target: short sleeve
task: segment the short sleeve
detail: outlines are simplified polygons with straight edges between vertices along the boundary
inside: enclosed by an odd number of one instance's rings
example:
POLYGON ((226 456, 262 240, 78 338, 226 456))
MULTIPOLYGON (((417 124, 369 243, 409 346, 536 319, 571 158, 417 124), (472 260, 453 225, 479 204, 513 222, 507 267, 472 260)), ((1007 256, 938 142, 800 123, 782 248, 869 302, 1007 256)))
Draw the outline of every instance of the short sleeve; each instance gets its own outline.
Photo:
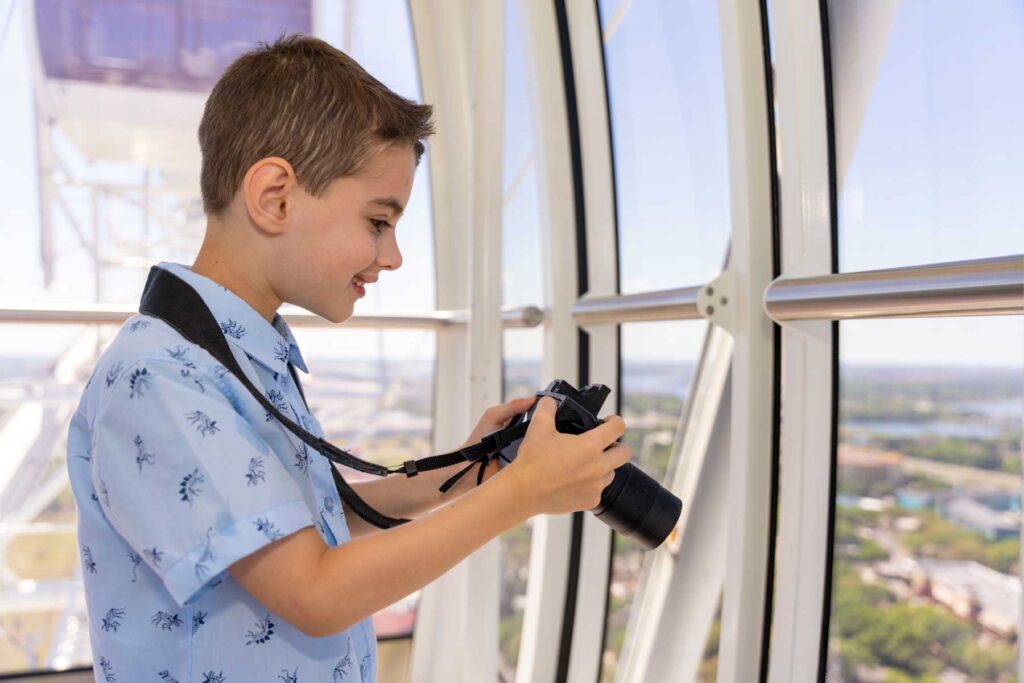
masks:
POLYGON ((102 506, 113 526, 157 574, 180 606, 197 596, 202 588, 236 561, 271 542, 314 523, 302 492, 275 452, 246 419, 236 411, 213 379, 194 368, 162 360, 145 360, 126 368, 103 400, 94 418, 92 476, 102 506))

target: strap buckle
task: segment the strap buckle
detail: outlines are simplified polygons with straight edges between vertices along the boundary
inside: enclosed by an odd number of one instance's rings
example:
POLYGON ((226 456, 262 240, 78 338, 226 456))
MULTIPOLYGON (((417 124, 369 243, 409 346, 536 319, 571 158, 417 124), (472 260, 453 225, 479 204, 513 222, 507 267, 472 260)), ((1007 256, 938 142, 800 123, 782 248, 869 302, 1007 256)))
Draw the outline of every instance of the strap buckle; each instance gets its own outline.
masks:
POLYGON ((417 465, 415 460, 408 460, 403 463, 404 470, 407 477, 412 477, 418 475, 418 470, 417 465))
POLYGON ((509 427, 505 427, 491 432, 481 438, 481 442, 486 442, 490 440, 493 451, 498 451, 511 443, 516 439, 509 439, 507 435, 502 433, 509 429, 509 427))

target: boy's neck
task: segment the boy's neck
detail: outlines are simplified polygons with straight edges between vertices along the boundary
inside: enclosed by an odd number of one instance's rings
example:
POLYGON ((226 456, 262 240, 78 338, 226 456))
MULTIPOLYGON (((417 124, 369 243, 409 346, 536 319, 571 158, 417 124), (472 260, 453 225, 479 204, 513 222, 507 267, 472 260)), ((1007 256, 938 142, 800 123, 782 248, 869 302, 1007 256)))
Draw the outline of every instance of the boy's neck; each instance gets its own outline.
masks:
POLYGON ((273 323, 274 316, 282 301, 277 297, 269 283, 257 273, 251 272, 243 263, 228 256, 226 250, 218 249, 210 244, 209 240, 205 240, 191 268, 194 273, 201 275, 223 286, 241 298, 269 322, 273 323))

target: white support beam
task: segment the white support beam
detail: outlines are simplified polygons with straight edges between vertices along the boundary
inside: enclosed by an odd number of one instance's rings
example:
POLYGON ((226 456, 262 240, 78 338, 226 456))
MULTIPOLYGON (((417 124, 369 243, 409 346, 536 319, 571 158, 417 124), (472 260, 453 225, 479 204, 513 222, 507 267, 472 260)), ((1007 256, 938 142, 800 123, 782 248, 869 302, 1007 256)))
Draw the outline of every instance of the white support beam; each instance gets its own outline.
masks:
MULTIPOLYGON (((468 434, 476 417, 490 403, 498 403, 501 377, 500 248, 502 104, 503 82, 503 7, 498 3, 450 0, 444 13, 428 0, 413 0, 410 4, 425 101, 434 105, 437 134, 429 141, 435 237, 437 307, 471 310, 468 325, 437 330, 434 405, 434 448, 442 453, 468 434)), ((499 548, 495 539, 423 590, 414 634, 410 681, 473 683, 496 680, 498 644, 499 548)))
MULTIPOLYGON (((618 292, 617 242, 612 165, 603 48, 596 2, 565 2, 574 76, 584 195, 588 284, 587 297, 615 296, 618 292)), ((567 680, 571 683, 593 683, 598 678, 604 637, 613 531, 591 514, 585 514, 584 520, 570 656, 567 680)), ((615 412, 622 388, 618 385, 619 325, 603 324, 586 328, 589 338, 589 381, 607 385, 613 391, 601 412, 602 417, 615 412)))
MULTIPOLYGON (((472 200, 472 228, 469 235, 468 287, 470 303, 468 330, 469 356, 469 417, 472 423, 489 406, 502 403, 502 269, 501 258, 503 197, 504 29, 505 11, 502 3, 477 0, 470 12, 472 49, 472 117, 473 131, 472 186, 465 188, 472 200)), ((455 645, 464 664, 462 682, 496 681, 499 663, 499 636, 501 580, 501 555, 499 539, 493 539, 463 563, 465 573, 463 577, 469 608, 465 614, 466 638, 455 645)))
POLYGON ((500 3, 482 1, 474 3, 473 20, 473 60, 471 77, 473 82, 473 185, 470 193, 473 204, 473 220, 470 235, 469 289, 470 313, 468 324, 470 351, 470 404, 474 415, 502 401, 502 271, 503 149, 505 12, 500 3))
MULTIPOLYGON (((830 321, 794 321, 783 324, 782 339, 783 368, 781 406, 782 430, 780 448, 780 492, 776 574, 786 579, 776 582, 773 606, 769 679, 799 683, 818 680, 828 535, 832 392, 832 338, 830 321)), ((778 0, 771 5, 775 62, 774 92, 776 100, 779 165, 787 171, 780 176, 782 279, 831 273, 831 225, 827 115, 820 5, 816 0, 778 0)))
MULTIPOLYGON (((541 237, 542 265, 546 302, 542 375, 545 379, 562 378, 574 384, 578 382, 578 330, 572 316, 572 306, 577 299, 577 278, 574 189, 558 28, 553 2, 522 2, 520 7, 523 24, 524 56, 533 129, 541 237)), ((569 515, 543 516, 534 519, 525 609, 516 675, 516 683, 554 683, 558 661, 566 594, 572 519, 569 515)))
POLYGON ((731 0, 720 0, 720 13, 729 156, 732 230, 730 269, 734 271, 735 299, 731 301, 734 344, 732 379, 731 440, 728 531, 718 675, 722 681, 755 681, 759 678, 767 576, 771 499, 773 408, 773 353, 772 324, 761 304, 762 294, 772 278, 771 165, 760 3, 731 0))

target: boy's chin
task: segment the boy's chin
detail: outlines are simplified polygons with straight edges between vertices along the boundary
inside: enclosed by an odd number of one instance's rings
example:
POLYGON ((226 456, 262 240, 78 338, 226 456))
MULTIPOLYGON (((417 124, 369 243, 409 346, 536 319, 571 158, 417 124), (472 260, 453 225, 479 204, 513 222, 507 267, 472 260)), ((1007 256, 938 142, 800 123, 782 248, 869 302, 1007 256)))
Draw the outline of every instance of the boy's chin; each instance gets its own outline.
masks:
POLYGON ((335 324, 342 323, 351 318, 354 312, 354 306, 350 303, 348 304, 342 303, 335 307, 322 310, 312 311, 329 322, 335 324))

